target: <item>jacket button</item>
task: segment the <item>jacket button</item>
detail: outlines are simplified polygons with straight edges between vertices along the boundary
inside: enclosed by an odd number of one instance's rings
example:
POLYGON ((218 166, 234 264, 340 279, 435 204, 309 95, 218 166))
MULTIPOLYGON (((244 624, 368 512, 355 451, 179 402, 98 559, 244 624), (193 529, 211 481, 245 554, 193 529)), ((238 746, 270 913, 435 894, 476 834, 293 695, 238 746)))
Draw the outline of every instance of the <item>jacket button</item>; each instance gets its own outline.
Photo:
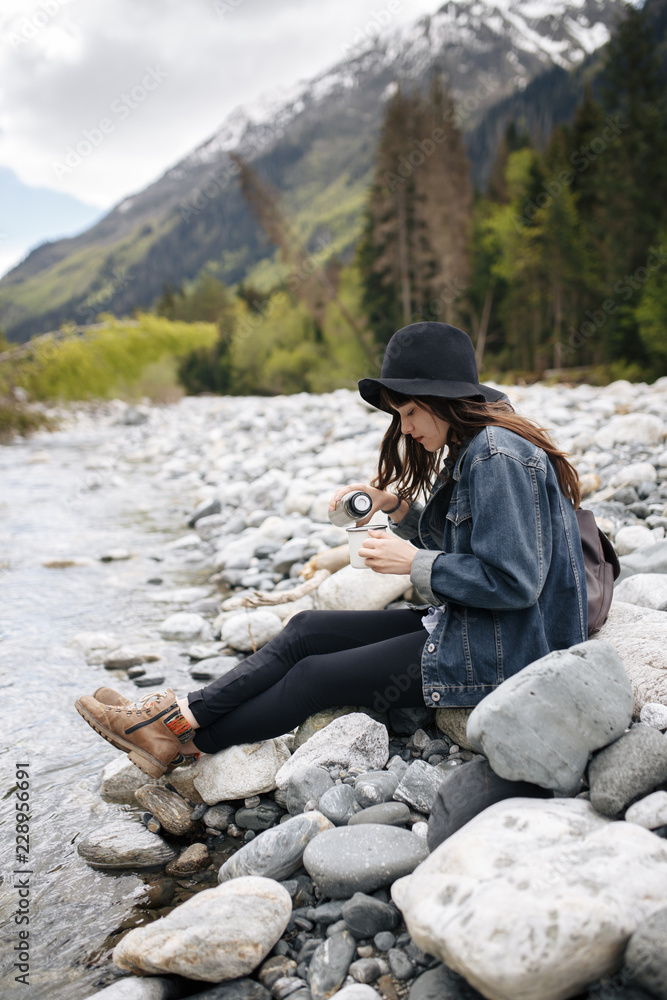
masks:
POLYGON ((427 648, 428 652, 434 652, 436 648, 434 644, 432 643, 430 643, 427 648))
POLYGON ((431 693, 431 697, 432 701, 437 702, 440 700, 440 696, 439 692, 435 691, 431 693))

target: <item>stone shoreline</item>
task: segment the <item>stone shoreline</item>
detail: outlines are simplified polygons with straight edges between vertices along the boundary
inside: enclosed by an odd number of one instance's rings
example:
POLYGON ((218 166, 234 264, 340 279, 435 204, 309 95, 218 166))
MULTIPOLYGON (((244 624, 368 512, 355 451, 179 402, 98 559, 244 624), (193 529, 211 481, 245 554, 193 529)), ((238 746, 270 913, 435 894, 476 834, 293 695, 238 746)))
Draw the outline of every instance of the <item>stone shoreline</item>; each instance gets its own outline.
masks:
MULTIPOLYGON (((667 997, 667 508, 667 378, 648 387, 619 382, 603 389, 532 386, 508 391, 515 405, 552 428, 577 465, 588 505, 621 554, 623 570, 608 623, 592 641, 532 663, 474 710, 397 710, 387 690, 381 712, 363 705, 322 713, 283 738, 230 749, 154 782, 119 755, 103 770, 100 792, 106 800, 143 809, 142 820, 120 812, 117 823, 90 831, 78 848, 83 861, 100 868, 156 871, 114 952, 114 964, 130 975, 93 995, 114 998, 199 996, 215 1000, 310 1000, 408 997, 412 1000, 617 998, 667 997)), ((341 566, 344 534, 326 521, 326 500, 338 483, 368 480, 386 420, 345 390, 327 395, 253 399, 188 399, 170 408, 99 406, 94 419, 132 425, 132 447, 108 451, 111 474, 150 462, 159 478, 178 481, 189 509, 189 530, 164 547, 156 600, 156 637, 83 633, 72 640, 87 660, 111 672, 125 695, 138 699, 144 687, 183 687, 174 656, 188 653, 193 688, 219 676, 276 634, 290 615, 305 608, 396 607, 409 593, 410 581, 341 566), (169 589, 167 575, 208 568, 207 586, 169 589), (159 619, 159 603, 182 609, 159 619)), ((104 553, 111 564, 132 558, 131 552, 104 553)), ((91 411, 81 407, 68 418, 86 424, 91 411)))

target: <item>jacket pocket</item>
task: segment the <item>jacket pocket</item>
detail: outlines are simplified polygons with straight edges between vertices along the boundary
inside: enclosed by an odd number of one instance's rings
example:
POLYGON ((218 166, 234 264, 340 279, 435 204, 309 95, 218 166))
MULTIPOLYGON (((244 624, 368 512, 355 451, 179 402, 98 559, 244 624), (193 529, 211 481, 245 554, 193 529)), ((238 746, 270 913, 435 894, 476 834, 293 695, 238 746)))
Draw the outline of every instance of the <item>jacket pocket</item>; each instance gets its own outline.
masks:
POLYGON ((446 518, 453 523, 457 527, 466 520, 472 517, 469 494, 460 492, 457 497, 452 500, 447 511, 446 518))

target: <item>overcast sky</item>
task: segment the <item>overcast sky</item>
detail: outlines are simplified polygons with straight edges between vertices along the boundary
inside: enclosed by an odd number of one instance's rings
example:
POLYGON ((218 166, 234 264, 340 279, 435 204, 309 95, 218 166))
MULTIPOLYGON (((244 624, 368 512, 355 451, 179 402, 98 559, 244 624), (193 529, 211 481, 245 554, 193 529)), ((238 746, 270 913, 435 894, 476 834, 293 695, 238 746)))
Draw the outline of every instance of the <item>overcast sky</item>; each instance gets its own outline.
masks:
POLYGON ((436 0, 356 0, 65 0, 0 0, 0 166, 10 167, 25 184, 53 189, 104 209, 111 206, 127 194, 140 189, 211 134, 232 109, 263 94, 317 74, 344 56, 344 46, 353 43, 361 31, 382 33, 438 8, 436 0), (65 164, 66 149, 87 138, 100 143, 72 170, 65 164), (99 129, 106 119, 107 131, 99 129))

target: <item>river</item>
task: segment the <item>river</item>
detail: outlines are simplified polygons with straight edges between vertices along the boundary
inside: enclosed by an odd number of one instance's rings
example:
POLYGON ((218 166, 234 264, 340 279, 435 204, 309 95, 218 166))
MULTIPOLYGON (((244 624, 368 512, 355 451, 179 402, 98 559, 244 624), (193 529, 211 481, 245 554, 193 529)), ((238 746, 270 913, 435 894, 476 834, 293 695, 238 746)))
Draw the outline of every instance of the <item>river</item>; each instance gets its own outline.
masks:
MULTIPOLYGON (((161 561, 164 543, 183 534, 189 494, 179 479, 156 478, 152 464, 125 461, 142 438, 142 428, 84 418, 66 428, 0 449, 0 588, 0 682, 3 694, 2 798, 2 955, 3 995, 69 1000, 86 997, 116 978, 110 962, 110 939, 132 911, 132 894, 141 889, 142 880, 135 874, 94 871, 79 858, 76 845, 89 830, 131 808, 103 802, 95 792, 102 767, 117 755, 80 720, 73 707, 74 699, 107 681, 106 670, 89 664, 71 639, 82 631, 101 631, 148 640, 156 639, 155 625, 170 608, 153 603, 149 580, 158 570, 174 587, 202 582, 203 567, 161 561), (22 864, 15 863, 16 764, 28 764, 30 807, 29 854, 22 864), (30 955, 28 980, 14 981, 24 970, 13 967, 19 947, 27 947, 30 955), (98 557, 119 547, 133 552, 128 561, 104 563, 98 557), (45 563, 75 558, 82 564, 50 569, 45 563), (14 921, 17 911, 29 916, 29 924, 14 921), (19 938, 19 931, 28 929, 29 937, 19 938)), ((175 670, 187 689, 185 665, 174 663, 169 666, 170 680, 175 670)))

